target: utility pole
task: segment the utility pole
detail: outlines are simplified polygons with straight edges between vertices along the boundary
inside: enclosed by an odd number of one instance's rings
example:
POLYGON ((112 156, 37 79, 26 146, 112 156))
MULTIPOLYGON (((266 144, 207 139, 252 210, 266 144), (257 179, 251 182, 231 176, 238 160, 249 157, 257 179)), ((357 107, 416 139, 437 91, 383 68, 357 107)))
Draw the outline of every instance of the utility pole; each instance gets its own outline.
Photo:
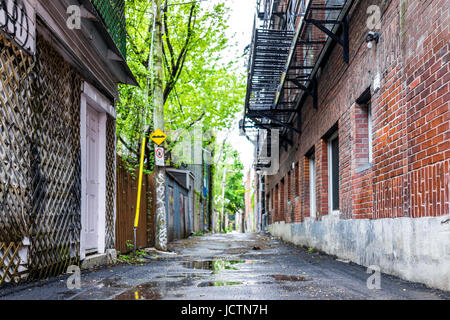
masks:
MULTIPOLYGON (((154 92, 153 96, 154 102, 154 109, 153 116, 154 128, 164 131, 164 117, 163 74, 163 60, 162 27, 161 0, 155 0, 155 38, 154 67, 155 73, 154 92)), ((157 250, 167 251, 167 228, 166 219, 165 196, 166 175, 164 167, 155 166, 156 205, 156 225, 155 246, 157 250)))

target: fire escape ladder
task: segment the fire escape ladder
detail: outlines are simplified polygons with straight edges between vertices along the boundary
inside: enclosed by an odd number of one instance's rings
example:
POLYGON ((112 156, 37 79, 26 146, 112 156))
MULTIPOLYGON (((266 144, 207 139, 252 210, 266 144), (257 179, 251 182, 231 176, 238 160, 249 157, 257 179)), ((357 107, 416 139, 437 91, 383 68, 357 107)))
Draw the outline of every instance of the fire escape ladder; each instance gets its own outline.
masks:
POLYGON ((244 134, 255 134, 258 138, 258 143, 266 143, 269 136, 262 133, 264 130, 279 129, 280 146, 286 148, 294 143, 294 134, 300 139, 302 122, 301 115, 303 106, 307 98, 311 99, 312 105, 315 110, 319 109, 318 92, 318 84, 320 73, 320 67, 325 63, 329 53, 335 45, 341 46, 343 50, 342 59, 348 64, 350 59, 349 42, 349 24, 348 13, 355 0, 259 0, 258 5, 258 16, 262 21, 255 21, 254 33, 252 41, 249 63, 249 71, 245 104, 245 115, 240 127, 244 134))

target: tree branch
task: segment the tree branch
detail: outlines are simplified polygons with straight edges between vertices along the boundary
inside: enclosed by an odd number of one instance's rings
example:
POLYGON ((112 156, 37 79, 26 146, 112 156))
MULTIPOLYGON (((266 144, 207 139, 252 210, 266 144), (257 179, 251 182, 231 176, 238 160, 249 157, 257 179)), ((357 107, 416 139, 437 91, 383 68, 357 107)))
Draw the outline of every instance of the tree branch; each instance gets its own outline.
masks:
MULTIPOLYGON (((185 60, 188 52, 189 47, 193 32, 193 28, 195 24, 195 16, 194 16, 196 4, 191 5, 190 13, 188 22, 187 35, 183 47, 177 59, 176 64, 172 68, 171 72, 169 73, 170 79, 167 84, 164 90, 164 104, 174 87, 180 76, 183 69, 185 60)), ((166 38, 167 43, 168 38, 166 38)))
POLYGON ((202 119, 205 115, 206 114, 204 110, 203 112, 198 119, 193 121, 193 122, 188 125, 188 127, 191 127, 201 120, 202 120, 202 119))
POLYGON ((167 0, 166 0, 165 5, 163 12, 163 20, 165 29, 166 42, 171 58, 171 69, 173 70, 175 68, 174 57, 175 56, 173 47, 170 40, 169 30, 167 22, 167 0))
POLYGON ((120 142, 124 145, 123 146, 133 154, 138 154, 137 150, 133 149, 133 147, 132 147, 119 135, 118 137, 120 142))

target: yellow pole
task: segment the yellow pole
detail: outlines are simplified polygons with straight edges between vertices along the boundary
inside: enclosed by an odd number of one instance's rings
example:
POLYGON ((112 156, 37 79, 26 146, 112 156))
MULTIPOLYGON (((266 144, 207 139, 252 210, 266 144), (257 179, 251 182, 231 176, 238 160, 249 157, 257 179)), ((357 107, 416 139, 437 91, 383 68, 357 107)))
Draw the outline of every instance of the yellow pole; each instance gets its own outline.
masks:
POLYGON ((136 229, 138 228, 139 220, 141 193, 142 188, 143 170, 144 163, 145 149, 146 138, 144 137, 142 141, 141 156, 140 163, 139 178, 138 191, 137 198, 136 213, 134 227, 136 229))

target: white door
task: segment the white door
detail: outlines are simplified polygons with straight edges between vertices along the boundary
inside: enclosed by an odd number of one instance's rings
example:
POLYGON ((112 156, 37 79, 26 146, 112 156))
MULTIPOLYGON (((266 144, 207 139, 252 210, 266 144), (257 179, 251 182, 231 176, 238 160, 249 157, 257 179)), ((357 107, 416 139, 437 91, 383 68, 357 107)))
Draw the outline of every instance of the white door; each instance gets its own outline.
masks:
POLYGON ((98 221, 99 171, 99 113, 87 106, 86 115, 86 164, 86 205, 83 226, 85 237, 85 243, 86 253, 96 252, 98 248, 98 221))

